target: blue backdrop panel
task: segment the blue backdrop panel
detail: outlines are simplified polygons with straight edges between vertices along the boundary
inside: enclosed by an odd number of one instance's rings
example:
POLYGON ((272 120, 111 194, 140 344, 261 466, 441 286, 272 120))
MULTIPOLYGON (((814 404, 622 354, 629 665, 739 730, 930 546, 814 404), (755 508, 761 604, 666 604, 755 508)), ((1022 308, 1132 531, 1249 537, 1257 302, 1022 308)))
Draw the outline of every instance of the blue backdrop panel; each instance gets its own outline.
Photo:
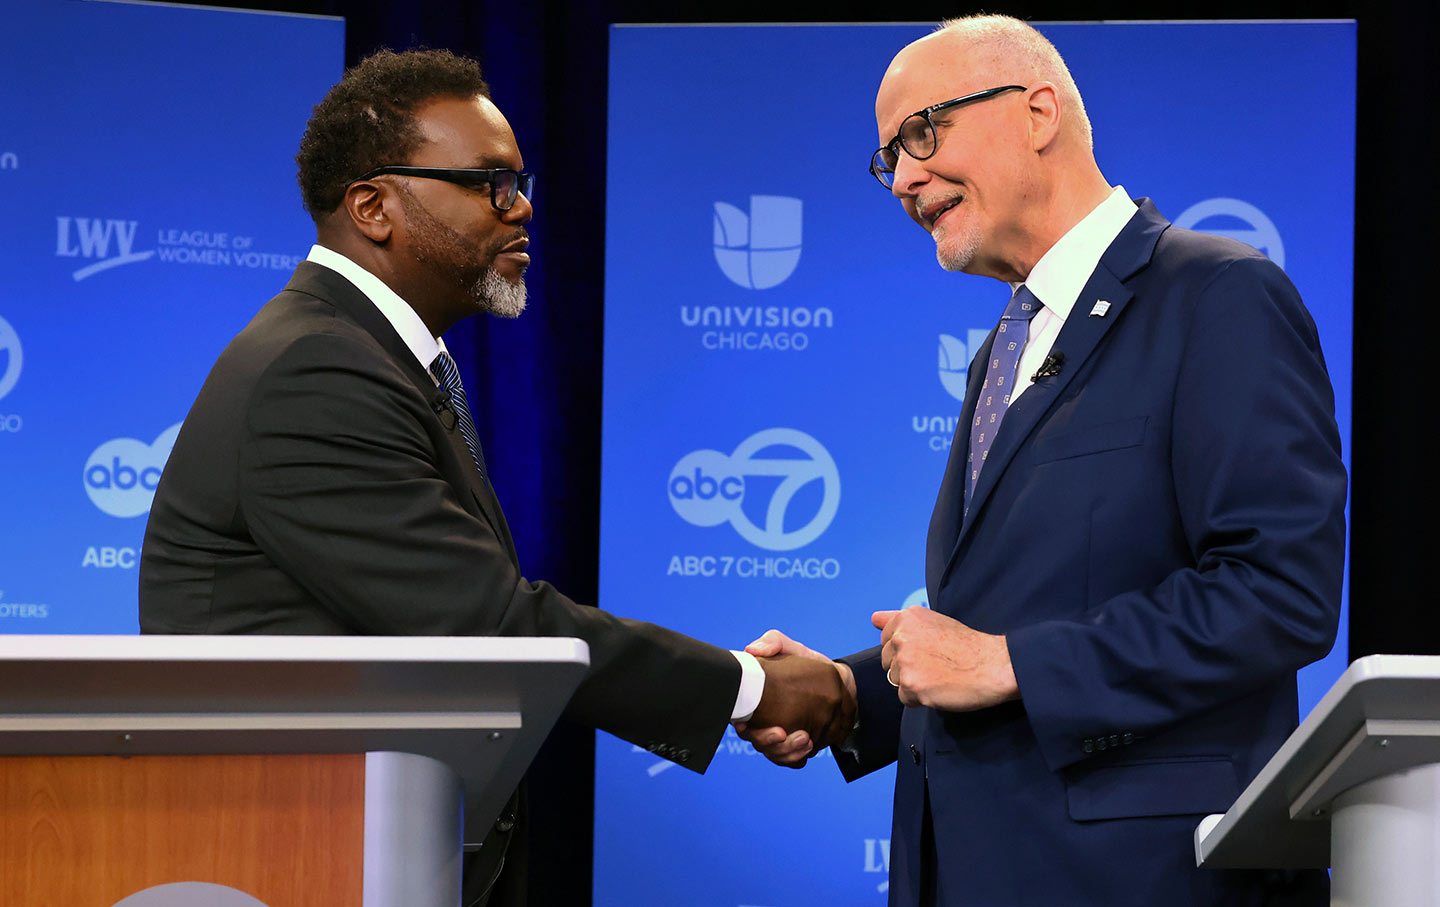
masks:
POLYGON ((0 633, 103 633, 136 631, 136 564, 153 488, 182 419, 221 348, 283 284, 314 236, 300 203, 293 158, 311 106, 341 74, 344 24, 338 19, 73 0, 8 7, 0 34, 0 123, 0 181, 7 203, 5 242, 0 243, 0 500, 5 523, 0 543, 0 633))
MULTIPOLYGON (((772 625, 832 655, 875 644, 869 612, 923 601, 924 536, 958 412, 970 353, 999 317, 1009 290, 995 281, 943 273, 934 262, 933 243, 865 171, 876 142, 873 94, 893 53, 929 28, 910 26, 616 27, 611 48, 600 599, 602 606, 737 648, 772 625)), ((1183 226, 1230 233, 1261 248, 1291 274, 1320 325, 1348 455, 1350 398, 1355 42, 1353 23, 1056 25, 1043 27, 1069 61, 1095 125, 1097 159, 1106 175, 1183 226)), ((845 785, 826 755, 801 773, 774 769, 731 732, 703 779, 603 734, 597 749, 595 904, 820 905, 884 903, 893 772, 845 785)), ((1344 627, 1331 657, 1302 674, 1302 708, 1307 711, 1345 665, 1344 627)))

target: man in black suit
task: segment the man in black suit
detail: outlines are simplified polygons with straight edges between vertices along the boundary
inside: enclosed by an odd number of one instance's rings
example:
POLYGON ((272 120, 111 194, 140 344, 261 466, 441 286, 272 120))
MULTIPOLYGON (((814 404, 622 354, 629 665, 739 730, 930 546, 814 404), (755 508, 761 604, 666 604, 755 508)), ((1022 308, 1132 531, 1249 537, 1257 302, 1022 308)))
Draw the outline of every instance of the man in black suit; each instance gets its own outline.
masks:
MULTIPOLYGON (((809 729, 817 741, 836 739, 850 728, 854 706, 834 667, 801 658, 760 659, 719 649, 669 630, 577 605, 548 584, 524 580, 503 514, 490 484, 457 371, 440 338, 451 325, 480 311, 513 318, 524 309, 531 185, 510 127, 491 101, 477 64, 446 52, 377 53, 351 70, 315 109, 297 158, 304 201, 317 225, 317 243, 288 284, 223 351, 185 421, 154 498, 140 567, 140 619, 143 632, 312 634, 576 636, 589 643, 592 666, 565 716, 606 730, 698 772, 706 768, 730 720, 809 729)), ((493 893, 493 903, 522 901, 508 880, 493 893)), ((467 873, 471 890, 499 870, 486 865, 467 873)))

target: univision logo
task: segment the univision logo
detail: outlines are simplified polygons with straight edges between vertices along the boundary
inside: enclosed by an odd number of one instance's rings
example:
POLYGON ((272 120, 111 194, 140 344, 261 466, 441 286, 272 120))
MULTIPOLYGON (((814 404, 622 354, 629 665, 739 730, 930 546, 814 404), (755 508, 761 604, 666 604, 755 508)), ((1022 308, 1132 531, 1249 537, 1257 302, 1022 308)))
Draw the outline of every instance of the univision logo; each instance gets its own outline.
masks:
POLYGON ((943 333, 939 335, 939 378, 946 391, 955 399, 964 402, 967 384, 968 364, 984 343, 990 332, 983 329, 970 329, 967 334, 967 342, 962 342, 959 338, 943 333))
POLYGON ((5 398, 18 381, 23 363, 23 352, 19 337, 15 330, 4 318, 0 316, 0 399, 5 398))
POLYGON ((89 457, 84 467, 83 482, 86 492, 97 508, 114 517, 127 518, 147 513, 151 506, 161 473, 181 428, 181 423, 177 423, 166 430, 150 445, 133 438, 116 438, 101 444, 89 457))
POLYGON ((682 457, 672 470, 667 484, 670 501, 677 514, 692 525, 709 527, 728 522, 747 542, 772 551, 790 551, 813 542, 828 528, 838 509, 840 490, 838 470, 827 450, 815 438, 792 428, 773 428, 760 431, 741 442, 730 455, 711 449, 696 450, 682 457), (792 504, 801 491, 815 482, 821 483, 821 501, 804 524, 786 529, 792 504), (760 525, 750 519, 743 506, 748 493, 753 500, 767 493, 760 525))
POLYGON ((1255 247, 1283 269, 1285 264, 1285 251, 1277 228, 1267 215, 1254 205, 1238 199, 1221 197, 1199 202, 1185 210, 1173 223, 1179 227, 1231 238, 1255 247), (1229 218, 1243 222, 1246 226, 1242 229, 1199 226, 1205 221, 1213 218, 1229 218))
POLYGON ((749 214, 726 202, 714 202, 714 256, 721 270, 734 284, 751 289, 767 289, 781 284, 794 272, 801 255, 802 233, 802 202, 799 198, 765 195, 751 195, 749 214))

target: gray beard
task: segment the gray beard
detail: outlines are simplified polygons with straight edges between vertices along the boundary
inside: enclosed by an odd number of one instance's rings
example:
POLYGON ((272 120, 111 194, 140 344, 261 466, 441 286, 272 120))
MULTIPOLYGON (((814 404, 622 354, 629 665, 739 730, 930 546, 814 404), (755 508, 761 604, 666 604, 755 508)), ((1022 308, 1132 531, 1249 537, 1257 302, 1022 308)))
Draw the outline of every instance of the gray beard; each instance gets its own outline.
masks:
POLYGON ((472 287, 470 293, 479 309, 500 318, 516 318, 525 310, 527 299, 527 289, 523 278, 513 282, 506 280, 492 267, 486 269, 480 281, 472 287))
POLYGON ((486 268, 478 280, 468 286, 462 263, 488 255, 491 261, 509 237, 498 238, 489 249, 482 249, 467 240, 459 233, 433 216, 407 188, 400 186, 399 191, 410 214, 415 235, 415 260, 437 269, 455 274, 458 286, 466 291, 478 311, 504 318, 516 318, 525 310, 527 291, 522 276, 514 282, 507 281, 491 266, 486 268))
POLYGON ((946 249, 943 243, 946 237, 943 235, 936 237, 936 257, 940 266, 947 271, 955 272, 962 271, 972 262, 980 247, 982 240, 979 230, 973 228, 956 238, 960 240, 958 248, 946 249))

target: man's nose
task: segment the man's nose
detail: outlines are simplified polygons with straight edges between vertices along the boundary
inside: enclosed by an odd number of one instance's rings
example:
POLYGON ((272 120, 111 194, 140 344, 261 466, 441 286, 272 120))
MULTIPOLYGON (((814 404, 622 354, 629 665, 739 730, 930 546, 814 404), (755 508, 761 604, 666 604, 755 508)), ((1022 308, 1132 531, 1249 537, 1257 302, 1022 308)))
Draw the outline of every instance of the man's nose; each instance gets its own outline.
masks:
POLYGON ((898 154, 894 170, 894 177, 891 193, 901 199, 913 198, 917 194, 918 188, 928 180, 930 174, 923 161, 918 161, 902 149, 898 154))
POLYGON ((517 193, 515 202, 507 211, 503 212, 501 219, 504 223, 510 224, 521 225, 528 223, 533 217, 534 212, 532 202, 522 193, 517 193))

